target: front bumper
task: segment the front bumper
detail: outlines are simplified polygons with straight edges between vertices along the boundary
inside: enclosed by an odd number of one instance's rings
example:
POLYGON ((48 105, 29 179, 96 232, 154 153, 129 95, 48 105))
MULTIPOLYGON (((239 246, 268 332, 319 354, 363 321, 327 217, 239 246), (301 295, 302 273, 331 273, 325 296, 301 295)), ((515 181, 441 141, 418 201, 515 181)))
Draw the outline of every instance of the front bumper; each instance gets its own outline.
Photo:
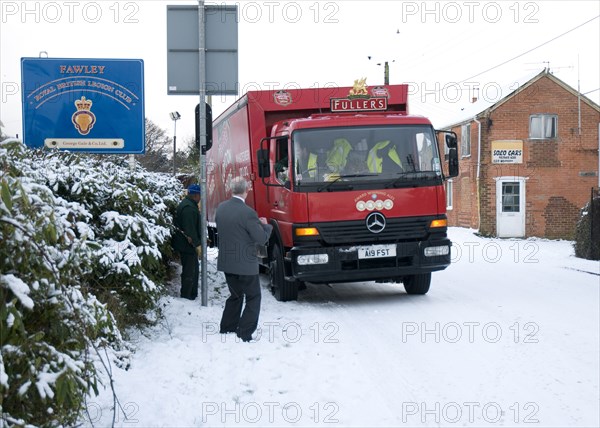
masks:
MULTIPOLYGON (((396 256, 364 259, 359 258, 358 246, 308 247, 295 247, 290 250, 289 255, 293 277, 299 280, 316 283, 352 282, 374 280, 396 280, 405 276, 432 272, 445 269, 450 263, 451 240, 445 238, 427 241, 396 243, 396 256), (298 256, 306 256, 326 253, 328 261, 323 264, 298 265, 298 256), (447 254, 441 255, 425 256, 425 249, 429 247, 447 247, 447 254)), ((317 259, 324 257, 313 257, 317 259)))

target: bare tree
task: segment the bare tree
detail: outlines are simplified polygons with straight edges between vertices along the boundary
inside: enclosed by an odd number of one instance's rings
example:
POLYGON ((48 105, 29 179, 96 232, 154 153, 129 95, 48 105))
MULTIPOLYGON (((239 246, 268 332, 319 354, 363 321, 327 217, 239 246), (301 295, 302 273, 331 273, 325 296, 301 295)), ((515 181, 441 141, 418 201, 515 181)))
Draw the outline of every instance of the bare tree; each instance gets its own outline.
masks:
POLYGON ((167 172, 172 171, 172 160, 168 155, 172 153, 173 141, 167 134, 167 131, 161 128, 152 121, 146 118, 145 123, 145 133, 146 139, 144 155, 137 155, 137 159, 148 171, 163 172, 167 172))

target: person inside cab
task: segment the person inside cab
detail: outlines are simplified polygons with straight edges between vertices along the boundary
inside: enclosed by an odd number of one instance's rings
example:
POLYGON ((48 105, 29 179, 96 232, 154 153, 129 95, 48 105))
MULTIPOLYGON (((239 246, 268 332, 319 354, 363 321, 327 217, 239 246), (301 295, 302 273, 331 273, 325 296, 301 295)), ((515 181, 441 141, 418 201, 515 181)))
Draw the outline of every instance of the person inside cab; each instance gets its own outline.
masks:
POLYGON ((297 154, 298 152, 296 169, 298 180, 305 180, 309 179, 314 180, 323 180, 327 181, 333 177, 339 175, 346 165, 349 153, 352 149, 351 144, 344 138, 334 139, 331 149, 327 151, 322 148, 318 150, 310 150, 304 145, 298 145, 297 154))
POLYGON ((339 138, 334 140, 332 148, 328 151, 327 156, 326 163, 328 168, 330 172, 336 173, 340 174, 346 165, 348 159, 348 155, 352 149, 352 145, 344 138, 339 138))
POLYGON ((296 151, 296 176, 298 181, 310 179, 314 181, 317 175, 317 168, 318 154, 314 152, 309 150, 306 145, 298 144, 296 151))
POLYGON ((343 171, 343 175, 352 175, 369 173, 367 165, 367 158, 368 146, 367 142, 365 138, 362 138, 358 143, 354 145, 353 149, 349 152, 344 170, 343 171))
POLYGON ((367 161, 368 168, 371 173, 379 173, 400 172, 403 168, 402 162, 396 148, 395 144, 392 144, 390 140, 384 140, 377 143, 372 147, 368 154, 367 161))

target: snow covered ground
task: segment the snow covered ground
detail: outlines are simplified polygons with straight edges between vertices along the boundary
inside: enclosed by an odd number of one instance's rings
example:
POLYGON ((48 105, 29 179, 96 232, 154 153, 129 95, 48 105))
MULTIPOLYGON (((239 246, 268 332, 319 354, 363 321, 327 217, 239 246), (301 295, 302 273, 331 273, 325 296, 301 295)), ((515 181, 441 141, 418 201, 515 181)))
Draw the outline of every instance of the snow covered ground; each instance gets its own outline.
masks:
MULTIPOLYGON (((209 257, 209 307, 175 297, 164 298, 165 319, 156 327, 135 336, 136 351, 128 371, 113 367, 115 387, 122 411, 115 414, 115 427, 266 426, 425 426, 474 427, 491 426, 600 427, 599 356, 600 263, 574 258, 571 242, 540 240, 502 240, 477 237, 470 229, 450 228, 454 262, 447 270, 433 274, 431 290, 424 296, 407 296, 401 284, 363 283, 307 286, 297 302, 279 303, 264 287, 260 326, 262 334, 256 343, 242 343, 233 335, 218 335, 218 326, 227 290, 222 274, 215 271, 214 254, 209 257)), ((106 427, 113 423, 113 394, 108 388, 88 401, 89 418, 84 426, 106 427)), ((172 296, 176 296, 179 284, 172 284, 172 296)))

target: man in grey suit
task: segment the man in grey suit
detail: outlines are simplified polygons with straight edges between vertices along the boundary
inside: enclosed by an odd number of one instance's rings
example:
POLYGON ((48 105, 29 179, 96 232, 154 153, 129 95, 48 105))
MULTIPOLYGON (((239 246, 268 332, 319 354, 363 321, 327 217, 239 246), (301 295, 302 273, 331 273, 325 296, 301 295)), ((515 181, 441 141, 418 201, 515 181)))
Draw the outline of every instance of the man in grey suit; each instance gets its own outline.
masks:
POLYGON ((220 333, 227 333, 234 332, 245 342, 250 341, 257 327, 260 309, 261 295, 257 254, 257 246, 268 243, 272 228, 263 217, 259 218, 255 210, 245 204, 245 200, 248 193, 248 182, 242 177, 238 177, 231 180, 232 198, 223 202, 218 206, 215 219, 218 232, 218 245, 219 251, 217 269, 224 272, 231 296, 226 301, 220 325, 220 333), (243 313, 242 308, 245 296, 246 301, 243 313))

